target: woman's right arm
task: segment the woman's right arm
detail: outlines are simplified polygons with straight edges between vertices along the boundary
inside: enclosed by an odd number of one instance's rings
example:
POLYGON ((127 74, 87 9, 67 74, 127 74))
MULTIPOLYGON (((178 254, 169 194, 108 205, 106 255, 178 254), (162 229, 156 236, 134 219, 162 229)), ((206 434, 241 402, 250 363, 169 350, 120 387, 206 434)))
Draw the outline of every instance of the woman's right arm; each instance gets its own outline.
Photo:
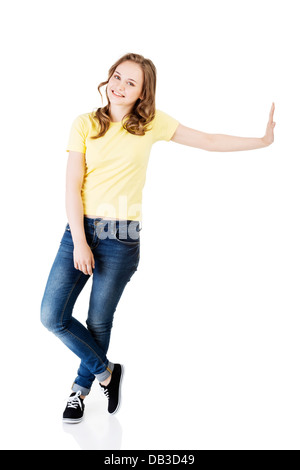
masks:
POLYGON ((83 206, 81 192, 85 171, 85 154, 73 151, 69 151, 66 175, 66 208, 67 216, 71 231, 74 247, 74 267, 80 270, 85 274, 92 275, 92 270, 95 266, 94 257, 86 239, 84 227, 84 221, 83 206))

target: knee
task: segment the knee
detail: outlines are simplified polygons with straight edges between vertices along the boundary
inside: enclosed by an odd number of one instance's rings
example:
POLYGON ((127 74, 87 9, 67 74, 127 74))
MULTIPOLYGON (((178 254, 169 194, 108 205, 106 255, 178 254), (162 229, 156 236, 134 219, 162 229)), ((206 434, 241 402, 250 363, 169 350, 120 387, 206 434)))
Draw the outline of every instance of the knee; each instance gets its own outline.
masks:
POLYGON ((57 313, 51 304, 51 303, 47 302, 43 300, 41 305, 40 314, 40 318, 42 325, 46 328, 51 332, 56 333, 59 329, 59 325, 57 320, 58 316, 57 313))
POLYGON ((113 326, 113 320, 105 321, 95 321, 88 319, 86 323, 89 330, 97 335, 106 334, 110 332, 113 326))

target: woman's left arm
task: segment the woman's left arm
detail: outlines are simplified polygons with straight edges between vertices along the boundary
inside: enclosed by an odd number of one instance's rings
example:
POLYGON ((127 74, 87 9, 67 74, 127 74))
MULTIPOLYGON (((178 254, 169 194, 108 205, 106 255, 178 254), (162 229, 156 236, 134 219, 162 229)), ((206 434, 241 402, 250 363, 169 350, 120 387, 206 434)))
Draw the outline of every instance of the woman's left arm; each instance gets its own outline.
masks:
POLYGON ((275 105, 273 102, 271 109, 265 135, 261 138, 250 138, 219 134, 210 134, 186 127, 180 124, 179 125, 171 140, 177 143, 209 151, 220 152, 228 152, 250 150, 261 148, 271 145, 274 140, 274 128, 276 124, 273 120, 275 105))

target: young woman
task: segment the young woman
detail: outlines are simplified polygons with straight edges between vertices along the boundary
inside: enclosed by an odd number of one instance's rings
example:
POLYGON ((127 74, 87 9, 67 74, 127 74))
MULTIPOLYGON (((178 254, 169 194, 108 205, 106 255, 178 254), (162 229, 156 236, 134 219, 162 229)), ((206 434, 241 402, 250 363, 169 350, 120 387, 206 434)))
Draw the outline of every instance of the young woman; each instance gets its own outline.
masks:
POLYGON ((75 423, 82 420, 84 412, 84 399, 89 393, 95 377, 108 400, 108 412, 114 414, 119 408, 123 365, 109 362, 107 355, 115 310, 126 285, 138 268, 140 253, 140 237, 142 214, 142 194, 151 147, 156 141, 165 140, 209 151, 237 151, 257 149, 270 145, 274 139, 274 102, 271 109, 265 135, 261 138, 247 138, 216 134, 208 134, 184 126, 172 117, 155 107, 156 69, 152 61, 140 55, 129 53, 120 58, 109 70, 107 81, 100 83, 98 90, 105 85, 108 104, 92 112, 79 115, 72 123, 67 150, 69 154, 66 179, 66 209, 68 221, 49 275, 41 305, 41 322, 82 360, 63 417, 63 421, 75 423), (86 328, 72 316, 75 302, 90 276, 93 276, 86 328))

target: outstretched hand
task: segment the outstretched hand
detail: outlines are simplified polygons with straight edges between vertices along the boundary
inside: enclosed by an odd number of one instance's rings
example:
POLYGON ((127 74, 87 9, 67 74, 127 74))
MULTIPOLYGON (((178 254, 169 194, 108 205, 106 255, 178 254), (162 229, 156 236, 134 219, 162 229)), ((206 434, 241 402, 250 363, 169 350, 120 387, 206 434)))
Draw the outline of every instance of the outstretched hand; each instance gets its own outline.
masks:
POLYGON ((270 110, 269 119, 266 130, 265 136, 263 137, 263 141, 264 141, 266 145, 271 145, 274 141, 274 129, 276 124, 277 123, 273 121, 273 118, 275 109, 275 105, 273 102, 270 110))

